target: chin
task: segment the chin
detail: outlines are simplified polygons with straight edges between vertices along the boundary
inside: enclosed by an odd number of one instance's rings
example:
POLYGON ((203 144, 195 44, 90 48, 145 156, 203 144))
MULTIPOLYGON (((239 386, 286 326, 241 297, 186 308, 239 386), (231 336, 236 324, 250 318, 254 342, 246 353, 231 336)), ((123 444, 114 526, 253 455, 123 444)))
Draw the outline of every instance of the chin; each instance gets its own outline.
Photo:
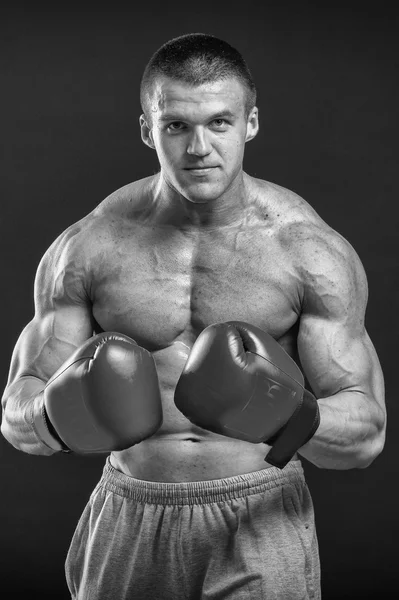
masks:
POLYGON ((210 186, 200 185, 202 186, 191 186, 186 188, 182 186, 179 191, 187 200, 193 203, 198 204, 203 204, 212 202, 218 199, 223 193, 224 189, 218 189, 213 186, 210 190, 210 186))

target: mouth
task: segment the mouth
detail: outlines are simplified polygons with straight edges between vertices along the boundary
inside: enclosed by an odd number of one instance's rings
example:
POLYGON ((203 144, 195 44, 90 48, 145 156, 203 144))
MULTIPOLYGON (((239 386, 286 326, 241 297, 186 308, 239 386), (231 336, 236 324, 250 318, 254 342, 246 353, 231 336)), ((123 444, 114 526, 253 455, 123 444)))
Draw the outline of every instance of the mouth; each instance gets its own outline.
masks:
POLYGON ((211 166, 213 167, 196 167, 183 169, 194 175, 205 175, 211 172, 217 168, 219 168, 215 166, 211 166))

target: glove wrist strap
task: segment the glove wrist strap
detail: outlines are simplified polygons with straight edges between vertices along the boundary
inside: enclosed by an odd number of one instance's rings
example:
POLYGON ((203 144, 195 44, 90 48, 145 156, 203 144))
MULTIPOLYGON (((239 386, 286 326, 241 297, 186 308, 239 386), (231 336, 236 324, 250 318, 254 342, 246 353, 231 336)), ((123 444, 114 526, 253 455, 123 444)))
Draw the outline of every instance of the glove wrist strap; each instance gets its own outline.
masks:
POLYGON ((317 401, 313 394, 304 389, 304 394, 301 403, 296 411, 283 428, 275 435, 271 439, 266 441, 267 444, 273 443, 272 448, 266 456, 265 461, 272 465, 281 469, 291 460, 297 450, 311 439, 319 426, 320 422, 320 414, 317 401))
POLYGON ((32 402, 31 409, 31 421, 33 429, 41 443, 55 452, 59 452, 63 450, 62 444, 51 433, 48 426, 48 422, 46 418, 46 413, 43 400, 43 392, 40 392, 32 402))

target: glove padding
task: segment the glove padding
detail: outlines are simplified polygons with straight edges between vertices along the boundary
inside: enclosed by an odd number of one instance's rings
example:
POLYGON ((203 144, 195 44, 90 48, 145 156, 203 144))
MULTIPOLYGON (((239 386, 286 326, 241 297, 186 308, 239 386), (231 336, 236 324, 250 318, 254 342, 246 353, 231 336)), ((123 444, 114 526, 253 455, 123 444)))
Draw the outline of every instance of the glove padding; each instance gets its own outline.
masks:
POLYGON ((314 396, 304 388, 304 377, 295 362, 269 334, 255 326, 239 321, 212 324, 201 332, 193 346, 176 388, 174 399, 177 408, 194 424, 218 434, 254 443, 266 443, 273 446, 264 461, 282 469, 291 459, 297 450, 313 436, 320 423, 318 404, 314 396))
POLYGON ((159 384, 155 363, 151 353, 138 345, 133 339, 120 333, 106 332, 94 336, 81 345, 50 379, 43 392, 43 409, 48 429, 60 444, 61 448, 54 444, 55 449, 83 454, 92 453, 105 453, 130 447, 155 433, 163 421, 159 384))

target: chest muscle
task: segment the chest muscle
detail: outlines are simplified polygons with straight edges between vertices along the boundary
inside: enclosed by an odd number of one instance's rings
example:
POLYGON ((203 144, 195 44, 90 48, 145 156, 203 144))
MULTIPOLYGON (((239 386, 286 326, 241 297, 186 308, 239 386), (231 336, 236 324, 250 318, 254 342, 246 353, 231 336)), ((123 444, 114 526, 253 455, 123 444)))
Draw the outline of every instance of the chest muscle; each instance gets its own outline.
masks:
POLYGON ((275 243, 250 243, 247 235, 242 239, 236 235, 210 236, 203 240, 174 237, 148 235, 142 239, 106 246, 101 253, 101 260, 94 261, 93 276, 93 313, 97 322, 104 331, 118 331, 131 336, 141 345, 154 352, 166 347, 179 340, 191 345, 204 327, 216 322, 231 320, 242 320, 263 328, 277 338, 281 337, 290 329, 297 319, 297 292, 294 279, 275 243))

